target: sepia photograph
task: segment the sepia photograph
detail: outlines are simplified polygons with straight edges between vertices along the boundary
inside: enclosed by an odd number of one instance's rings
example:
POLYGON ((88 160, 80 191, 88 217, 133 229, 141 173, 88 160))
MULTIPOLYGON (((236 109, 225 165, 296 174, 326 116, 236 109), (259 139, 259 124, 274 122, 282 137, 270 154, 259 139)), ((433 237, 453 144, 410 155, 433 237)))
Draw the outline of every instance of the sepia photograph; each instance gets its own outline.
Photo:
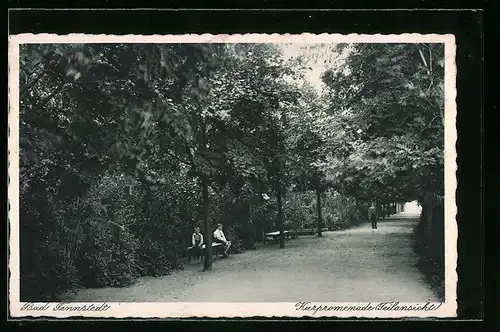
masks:
POLYGON ((19 316, 165 317, 306 316, 385 317, 424 316, 454 316, 456 305, 455 101, 455 47, 452 35, 295 35, 104 36, 11 35, 9 42, 9 148, 10 296, 11 314, 19 316))

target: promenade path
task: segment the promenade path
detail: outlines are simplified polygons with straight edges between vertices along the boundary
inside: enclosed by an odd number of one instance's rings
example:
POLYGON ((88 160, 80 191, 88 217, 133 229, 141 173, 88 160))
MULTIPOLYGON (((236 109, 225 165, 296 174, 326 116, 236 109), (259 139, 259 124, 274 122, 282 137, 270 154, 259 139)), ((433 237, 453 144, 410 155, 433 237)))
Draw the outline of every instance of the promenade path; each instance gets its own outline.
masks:
POLYGON ((286 249, 280 249, 278 245, 263 245, 254 250, 231 256, 227 259, 218 259, 214 262, 212 272, 201 272, 202 266, 196 260, 182 270, 175 271, 170 275, 159 277, 146 277, 139 279, 135 285, 124 288, 83 289, 73 293, 65 293, 60 300, 80 302, 92 301, 121 302, 206 302, 296 302, 300 301, 345 302, 378 302, 383 301, 422 302, 439 300, 416 267, 417 259, 412 247, 412 233, 417 221, 418 215, 401 213, 384 220, 379 221, 377 230, 373 231, 368 223, 344 231, 324 232, 324 237, 306 236, 286 242, 286 249))

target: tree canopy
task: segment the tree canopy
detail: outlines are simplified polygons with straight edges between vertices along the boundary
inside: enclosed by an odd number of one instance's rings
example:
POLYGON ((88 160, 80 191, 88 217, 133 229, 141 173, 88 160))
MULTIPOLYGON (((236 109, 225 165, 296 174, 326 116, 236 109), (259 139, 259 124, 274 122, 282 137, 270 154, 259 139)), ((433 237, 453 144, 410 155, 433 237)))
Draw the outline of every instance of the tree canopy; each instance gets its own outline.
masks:
MULTIPOLYGON (((20 50, 20 202, 22 293, 29 298, 40 293, 49 297, 60 291, 78 286, 126 285, 139 276, 163 274, 178 267, 194 225, 204 226, 202 232, 211 235, 214 222, 222 222, 237 251, 249 247, 267 231, 281 231, 280 247, 285 248, 284 233, 285 228, 304 228, 314 221, 319 236, 323 227, 337 229, 361 222, 366 215, 366 202, 376 200, 381 203, 418 199, 427 193, 443 193, 443 46, 439 44, 357 44, 330 46, 318 45, 310 57, 284 57, 284 46, 269 44, 215 44, 25 44, 20 50), (310 62, 342 57, 342 62, 325 60, 322 79, 326 87, 323 91, 307 80, 310 62)), ((211 252, 207 249, 204 270, 211 270, 211 252)), ((212 236, 205 236, 209 250, 212 236)))
POLYGON ((424 193, 443 194, 444 106, 444 46, 440 44, 356 44, 348 46, 352 49, 342 66, 326 71, 323 76, 323 80, 328 87, 328 113, 339 119, 332 124, 330 138, 327 145, 329 160, 323 164, 329 175, 345 191, 366 199, 378 195, 380 199, 388 198, 394 201, 408 201, 421 198, 424 193))

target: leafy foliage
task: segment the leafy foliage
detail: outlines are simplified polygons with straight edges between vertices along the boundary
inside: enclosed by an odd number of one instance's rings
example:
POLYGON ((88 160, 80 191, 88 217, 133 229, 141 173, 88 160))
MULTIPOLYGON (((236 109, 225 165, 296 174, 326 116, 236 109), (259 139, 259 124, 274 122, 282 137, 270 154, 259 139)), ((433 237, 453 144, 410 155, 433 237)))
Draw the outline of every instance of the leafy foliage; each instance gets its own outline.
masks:
POLYGON ((379 192, 378 200, 408 201, 421 198, 426 192, 443 193, 444 107, 444 48, 442 44, 355 44, 344 65, 326 72, 322 78, 329 87, 329 113, 342 119, 332 126, 328 147, 331 151, 329 160, 323 164, 324 168, 342 191, 366 199, 379 192))
MULTIPOLYGON (((326 72, 323 79, 330 90, 322 96, 311 86, 300 83, 307 68, 303 59, 285 60, 279 46, 263 44, 31 44, 21 46, 20 107, 21 296, 23 301, 53 299, 59 292, 81 286, 89 287, 130 285, 139 276, 166 274, 178 268, 195 225, 200 226, 209 245, 214 223, 222 223, 235 253, 255 247, 254 243, 264 232, 305 227, 315 222, 338 230, 365 220, 365 200, 376 194, 388 201, 413 197, 423 191, 439 191, 442 160, 440 149, 442 129, 438 126, 442 99, 442 52, 439 45, 398 45, 382 48, 375 45, 355 45, 348 50, 344 67, 326 72)), ((211 255, 208 249, 204 270, 211 269, 211 255)))

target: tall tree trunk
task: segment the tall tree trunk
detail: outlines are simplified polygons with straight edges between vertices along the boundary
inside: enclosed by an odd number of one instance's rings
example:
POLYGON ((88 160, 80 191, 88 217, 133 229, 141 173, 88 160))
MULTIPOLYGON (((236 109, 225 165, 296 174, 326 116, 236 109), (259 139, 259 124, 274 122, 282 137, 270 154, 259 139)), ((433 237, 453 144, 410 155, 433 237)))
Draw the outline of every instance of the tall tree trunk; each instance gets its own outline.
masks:
POLYGON ((208 185, 208 181, 205 175, 201 175, 201 179, 203 194, 203 219, 205 228, 205 232, 204 241, 206 247, 205 250, 205 255, 203 271, 210 271, 212 268, 212 228, 209 216, 208 217, 209 211, 209 200, 208 185))
POLYGON ((260 188, 259 193, 259 202, 261 211, 260 222, 261 241, 263 241, 264 243, 265 237, 265 223, 263 210, 264 206, 263 187, 262 182, 259 187, 260 188))
POLYGON ((250 247, 254 247, 255 236, 252 217, 252 209, 250 201, 245 203, 247 219, 246 228, 246 233, 248 244, 250 247))
POLYGON ((321 193, 320 189, 316 189, 317 207, 317 225, 318 237, 322 237, 322 223, 323 225, 322 216, 322 210, 321 193))
POLYGON ((282 202, 282 195, 281 180, 279 180, 276 190, 277 199, 278 211, 278 220, 280 236, 280 248, 285 248, 284 226, 284 220, 282 202))

